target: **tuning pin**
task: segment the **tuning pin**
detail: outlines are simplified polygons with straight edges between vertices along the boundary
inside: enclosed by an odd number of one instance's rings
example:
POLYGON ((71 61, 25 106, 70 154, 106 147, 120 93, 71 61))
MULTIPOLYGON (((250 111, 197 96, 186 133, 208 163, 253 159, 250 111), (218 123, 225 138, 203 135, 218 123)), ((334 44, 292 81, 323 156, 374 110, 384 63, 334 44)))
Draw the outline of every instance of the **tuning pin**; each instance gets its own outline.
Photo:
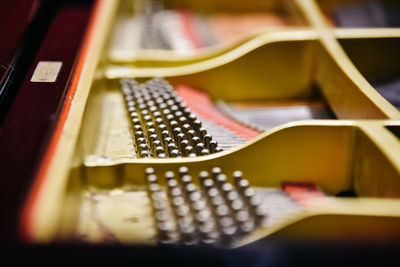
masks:
POLYGON ((196 191, 196 187, 193 183, 189 183, 184 186, 184 190, 187 196, 188 196, 192 193, 196 191))
MULTIPOLYGON (((143 143, 139 143, 138 148, 139 152, 141 152, 145 150, 148 150, 148 147, 144 141, 143 143)), ((141 142, 142 139, 138 139, 138 142, 141 142)))
POLYGON ((164 137, 164 133, 163 136, 164 147, 169 150, 169 145, 172 144, 174 143, 172 142, 174 142, 172 138, 167 136, 168 137, 164 137))
POLYGON ((196 154, 200 156, 201 154, 202 156, 202 152, 204 148, 204 144, 203 143, 199 143, 195 146, 196 154))
POLYGON ((164 123, 163 122, 163 121, 161 117, 155 117, 156 126, 157 124, 158 126, 164 123))
POLYGON ((173 129, 177 128, 179 129, 178 133, 181 132, 178 124, 177 121, 173 120, 171 122, 170 120, 170 125, 171 129, 175 130, 173 129))
POLYGON ((144 137, 140 137, 136 139, 138 145, 143 144, 145 145, 146 143, 146 139, 144 137))
POLYGON ((210 143, 212 140, 212 139, 211 135, 207 134, 206 133, 203 139, 203 143, 204 143, 206 148, 209 150, 210 150, 210 143))
POLYGON ((209 144, 209 147, 210 153, 214 153, 217 151, 215 150, 217 146, 217 142, 215 140, 211 140, 209 144))
POLYGON ((200 225, 199 224, 198 230, 202 243, 206 244, 210 244, 216 242, 213 239, 215 239, 212 233, 214 229, 214 224, 209 222, 211 221, 209 220, 206 221, 200 225))
POLYGON ((200 185, 201 183, 202 185, 204 181, 209 178, 209 173, 206 171, 201 171, 199 174, 200 185))
POLYGON ((133 101, 128 101, 127 104, 128 107, 135 107, 135 102, 133 101))
POLYGON ((165 199, 162 198, 160 192, 156 192, 151 194, 151 199, 152 207, 154 211, 164 210, 168 207, 167 206, 165 199))
POLYGON ((221 218, 230 218, 226 216, 229 216, 229 208, 228 206, 224 204, 221 204, 217 206, 215 210, 216 216, 220 217, 221 218))
POLYGON ((260 199, 257 195, 253 195, 249 200, 248 198, 248 203, 250 207, 250 209, 254 214, 255 215, 256 215, 256 211, 260 204, 261 204, 261 200, 260 199))
MULTIPOLYGON (((175 103, 174 100, 170 99, 169 98, 166 102, 167 105, 171 107, 170 108, 174 106, 175 103)), ((172 112, 172 109, 171 110, 172 112)))
POLYGON ((167 147, 168 149, 169 154, 171 154, 173 150, 177 149, 176 148, 175 144, 171 142, 172 143, 169 143, 167 147))
POLYGON ((181 241, 185 244, 188 245, 192 245, 197 243, 195 236, 195 227, 193 226, 187 226, 189 227, 184 227, 180 228, 181 237, 181 241))
POLYGON ((155 151, 157 147, 161 147, 161 148, 163 147, 161 141, 159 140, 158 139, 157 135, 155 135, 155 138, 152 143, 153 143, 153 147, 155 151))
POLYGON ((180 144, 181 151, 183 156, 187 156, 186 152, 186 148, 189 144, 189 141, 187 140, 182 140, 181 142, 181 146, 180 144))
POLYGON ((144 137, 144 135, 142 131, 136 131, 135 134, 135 138, 136 140, 141 137, 144 137))
POLYGON ((169 221, 165 221, 167 222, 163 222, 157 223, 158 237, 160 243, 164 244, 168 244, 172 242, 171 237, 171 231, 173 230, 173 226, 171 222, 169 221))
POLYGON ((171 203, 173 207, 176 207, 174 208, 179 207, 185 205, 185 200, 182 196, 178 196, 173 198, 171 203))
POLYGON ((177 187, 178 185, 177 181, 174 179, 169 179, 167 182, 167 184, 170 189, 173 188, 177 187))
POLYGON ((200 137, 203 142, 204 142, 204 138, 207 133, 206 129, 202 127, 199 129, 200 135, 200 137))
MULTIPOLYGON (((171 188, 170 193, 171 197, 175 197, 182 196, 182 192, 181 188, 177 187, 173 187, 175 188, 171 188)), ((176 181, 175 179, 174 181, 176 181)))
POLYGON ((181 133, 181 129, 179 127, 175 127, 174 129, 173 127, 173 135, 175 140, 179 139, 178 138, 177 135, 181 133))
POLYGON ((212 170, 212 175, 215 182, 217 178, 222 172, 221 168, 217 167, 214 167, 212 170))
POLYGON ((199 131, 202 125, 201 121, 197 119, 193 121, 193 126, 196 131, 199 131))
POLYGON ((227 201, 231 203, 236 200, 240 199, 240 198, 239 194, 235 191, 231 190, 233 191, 228 192, 226 196, 227 201))
POLYGON ((250 216, 250 215, 247 210, 241 209, 243 210, 238 211, 235 216, 236 221, 240 224, 242 224, 251 219, 250 216))
POLYGON ((147 102, 151 100, 151 98, 150 94, 146 93, 143 93, 143 99, 147 102))
POLYGON ((149 167, 147 168, 146 168, 145 172, 147 176, 153 174, 155 174, 155 172, 153 168, 149 167))
POLYGON ((142 129, 141 125, 134 125, 133 128, 135 133, 139 132, 139 131, 143 133, 142 130, 142 129))
POLYGON ((247 190, 249 187, 249 183, 247 179, 240 179, 237 184, 237 187, 238 191, 242 194, 244 194, 245 190, 247 190))
POLYGON ((249 202, 252 198, 256 195, 254 190, 252 188, 248 188, 244 190, 242 194, 243 198, 244 199, 249 202))
POLYGON ((216 208, 224 204, 224 200, 220 195, 216 195, 218 196, 215 196, 211 198, 210 199, 211 205, 216 209, 214 209, 216 216, 219 216, 216 208))
POLYGON ((187 167, 183 166, 179 168, 179 174, 181 178, 185 175, 188 175, 189 169, 187 167))
POLYGON ((152 99, 151 101, 151 95, 148 95, 150 99, 147 101, 147 105, 148 107, 152 107, 156 104, 155 103, 152 99))
POLYGON ((193 112, 187 107, 186 106, 183 110, 183 113, 187 116, 188 116, 193 112))
POLYGON ((187 138, 189 142, 191 142, 193 137, 195 136, 195 131, 193 130, 189 130, 186 135, 187 135, 187 138))
MULTIPOLYGON (((181 204, 177 206, 175 206, 175 211, 176 215, 180 218, 183 218, 188 219, 190 214, 190 210, 188 206, 185 204, 181 204)), ((188 223, 191 223, 191 221, 190 219, 188 223)), ((180 198, 184 199, 183 200, 185 199, 181 196, 180 198)), ((186 222, 188 221, 187 219, 186 222)))
POLYGON ((165 210, 159 210, 155 212, 155 217, 158 223, 159 222, 164 222, 170 219, 169 213, 165 210))
POLYGON ((234 183, 237 188, 239 188, 239 184, 242 179, 242 172, 240 171, 236 171, 233 173, 234 183))
POLYGON ((196 147, 197 144, 201 143, 201 141, 199 137, 195 136, 191 139, 191 143, 193 147, 196 147))
POLYGON ((161 134, 162 138, 165 138, 169 136, 169 133, 166 125, 165 124, 161 124, 158 126, 158 130, 161 134))
MULTIPOLYGON (((184 151, 186 152, 184 154, 188 156, 190 156, 191 153, 193 153, 193 147, 189 145, 187 146, 186 146, 184 151)), ((183 144, 183 141, 182 142, 183 144)))
POLYGON ((226 182, 223 182, 224 180, 226 181, 226 177, 222 177, 225 175, 220 175, 217 177, 217 181, 220 185, 221 190, 225 197, 226 195, 227 197, 228 193, 232 192, 233 188, 231 184, 226 182), (223 180, 220 178, 224 178, 223 180))
POLYGON ((152 113, 155 118, 154 113, 155 112, 157 111, 157 107, 154 105, 150 106, 149 109, 150 113, 152 113))
POLYGON ((150 184, 150 186, 149 184, 148 189, 151 194, 156 192, 160 192, 160 186, 158 184, 154 183, 150 184))
POLYGON ((150 142, 150 143, 154 143, 158 138, 159 137, 155 134, 153 134, 149 136, 150 142))
POLYGON ((186 175, 181 176, 181 179, 184 186, 188 185, 188 184, 192 183, 192 179, 190 175, 184 174, 186 175))
POLYGON ((145 150, 144 150, 140 152, 140 157, 144 158, 149 157, 150 157, 150 155, 149 151, 145 150))
POLYGON ((147 122, 151 122, 152 121, 152 117, 149 115, 147 115, 142 118, 147 122))
MULTIPOLYGON (((157 157, 161 158, 165 157, 165 155, 164 150, 162 146, 156 146, 155 150, 157 157)), ((158 139, 157 141, 159 142, 158 139)))
POLYGON ((129 94, 125 95, 125 101, 133 101, 134 99, 132 95, 131 95, 129 91, 129 94))
POLYGON ((222 174, 219 174, 216 179, 216 183, 219 188, 223 188, 221 187, 227 182, 227 178, 226 175, 222 174))
POLYGON ((202 183, 203 187, 207 190, 210 190, 214 185, 214 184, 213 180, 209 179, 205 179, 202 183))
POLYGON ((144 100, 143 98, 138 98, 136 102, 137 102, 138 106, 137 106, 138 108, 141 112, 142 116, 148 115, 146 103, 145 105, 144 100))
POLYGON ((175 102, 177 103, 181 103, 182 101, 181 97, 177 94, 175 98, 175 102))
POLYGON ((258 205, 256 209, 254 210, 255 220, 257 224, 258 224, 262 223, 266 216, 266 212, 265 208, 261 205, 258 205))
POLYGON ((171 149, 170 156, 170 157, 174 157, 172 158, 177 157, 179 156, 179 151, 177 149, 173 149, 172 151, 171 149))
POLYGON ((189 201, 194 202, 198 201, 202 199, 201 193, 198 191, 196 191, 192 193, 189 196, 189 201))
POLYGON ((186 123, 186 125, 185 123, 182 127, 182 132, 185 134, 187 134, 188 131, 191 130, 191 126, 190 125, 186 123))
POLYGON ((183 116, 183 113, 181 111, 177 111, 174 113, 175 117, 179 118, 183 116))
POLYGON ((206 193, 208 198, 212 199, 213 198, 217 196, 219 196, 219 192, 218 189, 214 188, 216 187, 212 187, 208 189, 206 193))
POLYGON ((196 115, 192 113, 188 115, 189 120, 192 124, 197 118, 196 115))
MULTIPOLYGON (((174 122, 175 121, 175 119, 173 115, 171 114, 167 114, 166 116, 166 120, 169 122, 167 123, 170 127, 171 126, 171 122, 174 122)), ((176 126, 177 125, 173 126, 176 127, 176 126)), ((176 123, 172 123, 174 124, 176 123)))
POLYGON ((209 155, 209 153, 208 149, 202 149, 201 151, 201 155, 205 156, 203 155, 209 155))
POLYGON ((226 244, 228 244, 230 243, 237 232, 237 227, 233 225, 228 227, 223 227, 221 230, 221 234, 222 242, 226 244))
POLYGON ((187 119, 185 117, 181 116, 180 118, 179 116, 179 124, 182 126, 187 124, 187 119))
POLYGON ((187 106, 185 102, 181 102, 178 104, 181 110, 185 110, 183 109, 187 108, 187 106))
POLYGON ((254 222, 253 220, 248 220, 239 225, 240 229, 240 230, 243 234, 247 234, 252 232, 253 231, 255 227, 254 222))
POLYGON ((141 112, 142 116, 148 115, 149 113, 147 109, 141 109, 141 112))
POLYGON ((136 111, 132 110, 129 115, 130 115, 131 119, 138 118, 139 115, 138 114, 136 111))
MULTIPOLYGON (((203 224, 207 222, 210 218, 210 212, 207 210, 203 208, 199 208, 199 210, 196 214, 195 217, 195 221, 199 224, 203 224)), ((199 202, 195 204, 202 203, 200 202, 199 202)))
POLYGON ((179 148, 181 145, 182 140, 184 140, 185 136, 183 133, 179 133, 178 135, 177 133, 177 139, 176 137, 177 145, 179 148))
POLYGON ((220 147, 218 145, 215 149, 215 153, 218 153, 223 151, 224 150, 220 147))
POLYGON ((172 105, 170 108, 172 112, 172 113, 176 113, 179 109, 177 105, 172 105))
POLYGON ((132 123, 135 125, 139 125, 140 127, 141 124, 140 119, 136 117, 135 117, 133 118, 132 119, 132 123))
POLYGON ((148 184, 150 184, 157 183, 158 181, 157 176, 153 174, 151 174, 147 176, 147 180, 148 184))
POLYGON ((174 172, 170 171, 169 171, 165 173, 165 177, 168 183, 169 180, 171 180, 175 178, 175 176, 174 172))
POLYGON ((230 205, 231 208, 234 213, 238 213, 240 211, 244 208, 244 204, 241 200, 237 199, 233 201, 232 201, 230 205))
MULTIPOLYGON (((170 110, 168 108, 164 108, 163 110, 162 108, 162 114, 167 118, 165 119, 169 120, 171 119, 171 115, 173 119, 173 115, 171 113, 170 115, 170 110)), ((160 107, 161 109, 161 104, 160 107)))
POLYGON ((149 128, 147 132, 148 136, 155 135, 156 135, 156 130, 153 128, 149 128))

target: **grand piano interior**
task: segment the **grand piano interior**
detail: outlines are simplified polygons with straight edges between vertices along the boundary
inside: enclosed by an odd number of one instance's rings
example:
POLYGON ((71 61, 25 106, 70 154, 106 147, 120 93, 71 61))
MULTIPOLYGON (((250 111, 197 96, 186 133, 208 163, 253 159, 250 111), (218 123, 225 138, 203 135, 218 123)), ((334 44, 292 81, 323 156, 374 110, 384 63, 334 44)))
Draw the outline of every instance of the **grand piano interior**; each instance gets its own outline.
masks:
POLYGON ((95 263, 178 264, 232 266, 294 265, 303 263, 338 264, 380 263, 395 258, 400 237, 400 51, 400 6, 397 1, 383 0, 252 0, 248 1, 208 0, 125 0, 61 1, 31 0, 4 3, 0 13, 1 72, 0 105, 1 109, 0 153, 2 229, 5 262, 21 262, 66 261, 72 263, 95 263))

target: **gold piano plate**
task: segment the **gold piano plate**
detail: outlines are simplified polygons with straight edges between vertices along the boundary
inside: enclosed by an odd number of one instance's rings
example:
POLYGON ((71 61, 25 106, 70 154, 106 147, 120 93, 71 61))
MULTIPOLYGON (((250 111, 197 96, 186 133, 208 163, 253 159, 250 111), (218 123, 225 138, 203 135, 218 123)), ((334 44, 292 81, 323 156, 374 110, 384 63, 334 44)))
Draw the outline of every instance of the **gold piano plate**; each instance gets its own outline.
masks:
MULTIPOLYGON (((244 246, 261 239, 333 241, 338 240, 387 241, 400 239, 400 211, 399 207, 400 185, 400 112, 376 83, 377 78, 387 75, 398 78, 400 29, 396 28, 355 28, 333 27, 327 16, 332 8, 343 1, 294 0, 290 1, 193 1, 182 11, 183 1, 166 1, 164 16, 186 16, 189 9, 193 21, 215 21, 223 13, 260 10, 262 23, 272 18, 282 24, 283 18, 289 21, 284 25, 246 34, 228 44, 223 42, 203 47, 185 54, 173 49, 150 49, 132 45, 133 37, 123 33, 130 30, 139 37, 138 19, 143 19, 143 1, 105 1, 99 0, 78 87, 60 136, 47 165, 43 165, 39 185, 31 195, 23 216, 22 230, 31 242, 43 242, 77 240, 94 243, 157 244, 164 238, 165 229, 158 225, 166 215, 157 213, 150 185, 146 179, 158 179, 155 188, 165 196, 167 212, 173 221, 171 242, 186 243, 202 241, 181 241, 188 237, 179 224, 177 212, 172 203, 171 187, 187 190, 178 169, 183 166, 188 168, 192 186, 204 203, 215 229, 219 229, 218 237, 204 240, 218 240, 228 247, 244 246), (244 232, 225 242, 226 229, 219 222, 200 172, 207 171, 211 175, 213 167, 220 167, 238 198, 255 223, 250 230, 243 230, 241 222, 229 219, 244 232), (232 174, 239 169, 265 208, 265 219, 257 221, 255 209, 235 182, 232 174), (223 151, 215 150, 203 136, 207 133, 211 134, 223 151), (191 148, 186 153, 181 141, 186 138, 191 148), (180 177, 170 185, 164 176, 180 177), (175 128, 182 130, 182 138, 178 140, 175 128), (145 175, 148 168, 153 168, 152 178, 145 175), (198 142, 205 152, 196 150, 198 142), (194 135, 186 133, 191 128, 194 135)), ((230 203, 222 188, 215 186, 225 203, 230 203)), ((193 217, 197 214, 186 195, 186 202, 193 217)), ((200 223, 195 223, 195 236, 201 236, 200 223)), ((236 218, 236 211, 231 207, 227 213, 236 218)))

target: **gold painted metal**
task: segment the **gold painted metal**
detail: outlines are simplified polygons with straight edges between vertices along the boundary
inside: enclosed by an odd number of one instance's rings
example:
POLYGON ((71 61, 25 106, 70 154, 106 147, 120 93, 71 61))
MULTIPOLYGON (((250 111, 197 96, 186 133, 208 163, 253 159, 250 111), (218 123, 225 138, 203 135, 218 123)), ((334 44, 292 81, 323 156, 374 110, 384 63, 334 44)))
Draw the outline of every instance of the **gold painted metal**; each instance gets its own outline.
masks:
MULTIPOLYGON (((392 240, 400 237, 400 209, 400 140, 389 128, 400 129, 400 112, 375 91, 364 77, 375 71, 387 72, 399 70, 398 61, 391 53, 399 53, 396 49, 400 35, 399 29, 336 29, 329 26, 315 0, 298 0, 292 2, 309 23, 311 27, 270 32, 251 37, 229 48, 211 49, 196 57, 172 58, 168 52, 131 58, 129 62, 110 61, 106 52, 110 42, 109 31, 121 9, 126 3, 117 8, 120 1, 102 0, 95 33, 91 43, 89 60, 84 67, 72 107, 55 155, 46 174, 46 181, 40 190, 38 202, 34 206, 34 218, 31 225, 35 242, 46 242, 58 239, 66 239, 87 233, 89 242, 103 242, 90 220, 82 220, 90 209, 90 196, 95 192, 114 197, 112 203, 127 204, 119 198, 121 191, 144 191, 143 179, 145 167, 153 166, 159 175, 168 170, 175 170, 184 164, 194 173, 220 165, 227 174, 240 169, 255 187, 279 188, 284 181, 313 182, 324 192, 331 196, 328 202, 316 203, 282 224, 261 228, 234 246, 242 246, 261 238, 333 240, 339 238, 374 240, 392 240), (143 80, 154 76, 163 76, 173 84, 184 84, 206 91, 214 100, 235 101, 266 101, 305 100, 317 97, 326 101, 338 120, 319 120, 291 122, 277 127, 234 149, 211 155, 192 158, 164 159, 136 159, 132 146, 132 135, 119 90, 118 78, 133 77, 143 80), (354 190, 359 197, 354 199, 333 196, 345 190, 354 190), (388 48, 365 60, 365 55, 383 44, 388 48)), ((104 221, 124 242, 154 244, 154 234, 148 225, 115 220, 121 213, 104 213, 104 221), (150 230, 142 235, 132 231, 150 230)), ((146 203, 128 208, 145 221, 149 207, 146 203)), ((213 5, 215 1, 195 1, 193 4, 213 5)), ((275 3, 279 1, 253 1, 259 4, 275 3)), ((139 196, 130 193, 129 199, 143 199, 139 196)), ((216 1, 230 7, 231 1, 216 1)))
MULTIPOLYGON (((232 44, 227 46, 223 44, 218 44, 200 49, 194 53, 187 55, 170 50, 162 49, 122 49, 112 43, 118 42, 117 34, 115 34, 109 48, 109 60, 114 63, 120 65, 128 65, 141 67, 145 66, 149 67, 170 65, 179 65, 191 62, 204 60, 226 52, 246 41, 252 39, 265 32, 270 33, 286 31, 308 29, 307 25, 308 23, 304 15, 293 0, 286 0, 282 1, 276 0, 263 1, 257 0, 253 0, 245 2, 220 0, 218 1, 174 1, 165 1, 166 8, 171 8, 180 9, 185 8, 197 10, 201 12, 228 12, 239 13, 244 11, 248 12, 271 13, 288 16, 298 25, 293 25, 281 27, 267 28, 256 33, 251 32, 236 44, 232 44)), ((133 0, 129 1, 125 1, 124 5, 120 5, 119 16, 121 19, 117 18, 115 23, 117 28, 121 24, 121 20, 132 19, 142 15, 138 7, 145 2, 139 0, 133 0)))

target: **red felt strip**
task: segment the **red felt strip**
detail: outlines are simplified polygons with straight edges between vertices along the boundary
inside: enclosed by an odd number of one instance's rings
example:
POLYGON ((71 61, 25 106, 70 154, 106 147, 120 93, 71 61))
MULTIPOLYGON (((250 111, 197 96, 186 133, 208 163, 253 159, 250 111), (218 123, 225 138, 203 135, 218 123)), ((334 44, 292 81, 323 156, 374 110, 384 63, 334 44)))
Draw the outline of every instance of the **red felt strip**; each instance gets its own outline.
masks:
POLYGON ((261 133, 257 131, 235 121, 226 116, 219 111, 214 105, 210 97, 206 93, 196 90, 185 85, 177 85, 176 89, 179 95, 187 104, 190 109, 202 117, 228 129, 247 140, 257 137, 261 133))

